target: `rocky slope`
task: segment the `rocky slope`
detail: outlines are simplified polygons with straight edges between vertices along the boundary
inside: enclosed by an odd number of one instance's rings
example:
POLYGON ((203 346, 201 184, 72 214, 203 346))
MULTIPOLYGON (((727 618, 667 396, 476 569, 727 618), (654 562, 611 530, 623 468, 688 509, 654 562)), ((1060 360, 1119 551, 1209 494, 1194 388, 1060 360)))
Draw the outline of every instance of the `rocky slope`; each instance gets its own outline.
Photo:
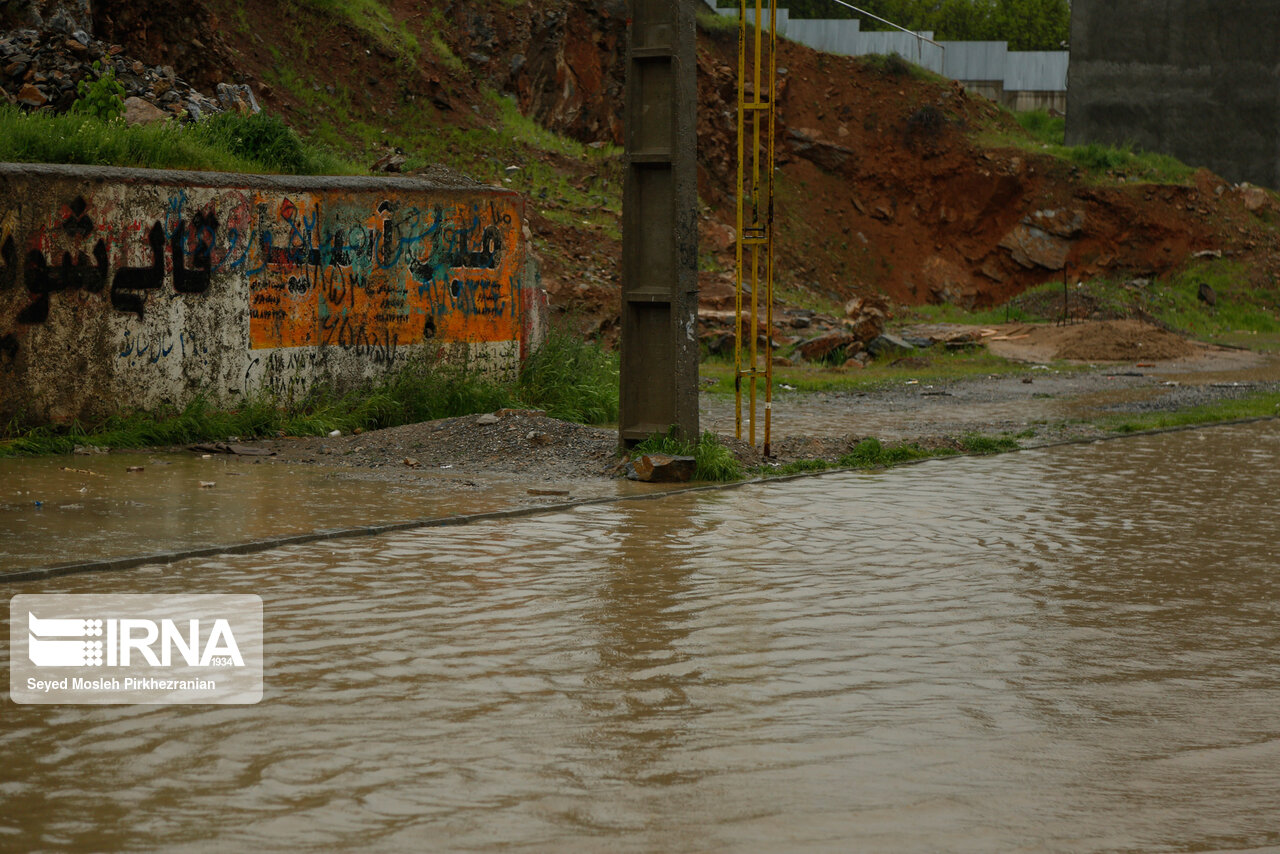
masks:
MULTIPOLYGON (((840 306, 858 296, 862 306, 946 301, 967 305, 997 304, 1035 283, 1067 277, 1159 275, 1203 253, 1241 258, 1267 283, 1280 267, 1272 196, 1255 188, 1233 186, 1204 170, 1186 185, 1147 184, 1085 173, 1032 147, 988 147, 977 140, 1022 133, 1008 115, 950 82, 915 75, 899 64, 822 55, 782 41, 779 65, 778 279, 790 301, 830 311, 800 317, 795 330, 838 329, 840 306)), ((341 101, 347 116, 380 121, 392 147, 400 115, 465 131, 495 124, 493 92, 515 97, 521 111, 545 127, 589 144, 620 144, 626 17, 624 0, 552 0, 516 6, 497 0, 460 0, 428 8, 409 0, 390 0, 387 21, 372 25, 285 0, 191 0, 178 15, 158 0, 93 0, 89 35, 69 20, 48 23, 36 44, 29 30, 0 40, 4 89, 31 109, 64 108, 77 76, 65 68, 100 58, 115 63, 130 90, 177 115, 221 106, 181 81, 216 92, 219 84, 249 83, 265 106, 306 132, 321 122, 311 90, 341 101)), ((702 201, 703 302, 710 311, 730 308, 733 260, 736 33, 708 28, 699 41, 699 184, 702 201)), ((544 248, 545 280, 555 305, 580 311, 587 329, 608 335, 616 328, 618 239, 615 232, 555 212, 554 197, 530 204, 530 221, 544 248)), ((549 152, 538 156, 575 186, 599 185, 615 198, 621 190, 583 163, 549 152)), ((483 180, 503 180, 505 164, 494 162, 483 180)), ((351 147, 373 162, 368 143, 351 139, 351 147)))

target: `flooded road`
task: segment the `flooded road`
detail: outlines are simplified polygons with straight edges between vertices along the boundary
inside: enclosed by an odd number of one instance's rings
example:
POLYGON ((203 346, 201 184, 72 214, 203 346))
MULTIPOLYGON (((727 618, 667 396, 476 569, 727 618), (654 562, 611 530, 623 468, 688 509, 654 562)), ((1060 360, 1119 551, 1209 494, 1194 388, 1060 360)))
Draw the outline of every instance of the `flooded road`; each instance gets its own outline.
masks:
POLYGON ((175 453, 114 453, 104 456, 56 456, 0 459, 0 579, 6 571, 251 542, 265 538, 502 510, 589 498, 607 498, 655 489, 622 480, 579 481, 560 495, 530 495, 528 487, 547 486, 538 479, 523 483, 473 472, 464 477, 437 471, 411 483, 379 480, 368 470, 279 465, 246 458, 175 453))
POLYGON ((4 707, 0 724, 0 850, 111 850, 830 851, 1144 851, 1273 850, 1280 846, 1280 501, 1280 428, 1270 422, 802 480, 581 509, 533 518, 314 544, 164 567, 5 585, 13 593, 106 591, 254 593, 264 598, 267 652, 264 700, 257 706, 4 707))

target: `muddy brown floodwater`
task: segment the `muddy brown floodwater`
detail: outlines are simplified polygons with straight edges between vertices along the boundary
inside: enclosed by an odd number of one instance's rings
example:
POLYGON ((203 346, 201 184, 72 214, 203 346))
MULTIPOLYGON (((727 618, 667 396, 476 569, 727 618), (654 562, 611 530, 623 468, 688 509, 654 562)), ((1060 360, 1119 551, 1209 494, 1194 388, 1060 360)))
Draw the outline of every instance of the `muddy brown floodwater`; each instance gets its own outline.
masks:
POLYGON ((5 585, 8 592, 254 592, 265 600, 267 656, 264 700, 256 706, 4 707, 0 723, 0 848, 11 850, 730 851, 1147 851, 1274 850, 1280 845, 1280 627, 1278 577, 1280 430, 1271 422, 925 464, 876 474, 846 474, 566 511, 541 517, 297 546, 258 554, 186 561, 153 572, 126 571, 5 585))

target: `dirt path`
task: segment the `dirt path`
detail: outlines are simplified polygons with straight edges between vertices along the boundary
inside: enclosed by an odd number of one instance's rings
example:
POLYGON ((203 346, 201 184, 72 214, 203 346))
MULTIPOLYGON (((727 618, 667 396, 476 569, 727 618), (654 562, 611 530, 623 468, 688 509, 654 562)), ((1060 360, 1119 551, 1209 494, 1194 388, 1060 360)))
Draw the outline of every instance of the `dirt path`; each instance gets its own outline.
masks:
MULTIPOLYGON (((1088 369, 1060 370, 1029 363, 1025 372, 949 381, 909 380, 867 391, 828 393, 779 392, 774 402, 773 463, 816 457, 836 459, 869 435, 888 441, 917 441, 927 446, 952 445, 965 434, 1013 434, 1024 447, 1107 434, 1091 420, 1126 413, 1170 412, 1265 391, 1280 390, 1280 358, 1237 350, 1198 348, 1194 355, 1151 363, 1120 363, 1088 369)), ((273 452, 272 461, 341 468, 342 476, 446 489, 465 487, 477 478, 521 483, 536 497, 543 491, 572 489, 586 482, 619 477, 616 430, 562 422, 529 410, 503 410, 493 413, 438 420, 348 436, 317 438, 290 438, 252 443, 253 447, 273 452)), ((764 461, 744 442, 734 441, 734 398, 704 393, 700 402, 701 428, 718 433, 748 467, 764 461)))

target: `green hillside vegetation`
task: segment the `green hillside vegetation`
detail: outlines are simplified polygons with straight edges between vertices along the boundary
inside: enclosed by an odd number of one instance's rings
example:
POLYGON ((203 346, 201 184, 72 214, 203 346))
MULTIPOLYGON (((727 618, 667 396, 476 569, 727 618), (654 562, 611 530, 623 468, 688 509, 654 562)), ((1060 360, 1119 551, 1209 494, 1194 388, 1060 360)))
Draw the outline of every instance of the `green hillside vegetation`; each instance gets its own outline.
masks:
MULTIPOLYGON (((1073 315, 1083 306, 1092 314, 1105 318, 1148 318, 1174 331, 1206 342, 1266 350, 1280 350, 1280 302, 1273 284, 1252 274, 1246 266, 1233 260, 1198 260, 1160 278, 1123 280, 1100 278, 1071 285, 1067 299, 1073 315), (1201 285, 1206 285, 1215 292, 1215 304, 1211 306, 1199 298, 1201 285)), ((985 325, 1012 322, 1054 323, 1063 317, 1063 285, 1059 282, 1051 282, 1029 289, 1002 306, 971 311, 947 304, 902 308, 898 322, 952 322, 985 325)))
POLYGON ((263 113, 247 116, 225 112, 196 123, 183 124, 176 121, 130 127, 118 118, 108 120, 76 112, 59 115, 21 112, 17 107, 0 104, 0 161, 54 163, 278 174, 357 174, 366 171, 323 148, 303 140, 277 117, 263 113))

